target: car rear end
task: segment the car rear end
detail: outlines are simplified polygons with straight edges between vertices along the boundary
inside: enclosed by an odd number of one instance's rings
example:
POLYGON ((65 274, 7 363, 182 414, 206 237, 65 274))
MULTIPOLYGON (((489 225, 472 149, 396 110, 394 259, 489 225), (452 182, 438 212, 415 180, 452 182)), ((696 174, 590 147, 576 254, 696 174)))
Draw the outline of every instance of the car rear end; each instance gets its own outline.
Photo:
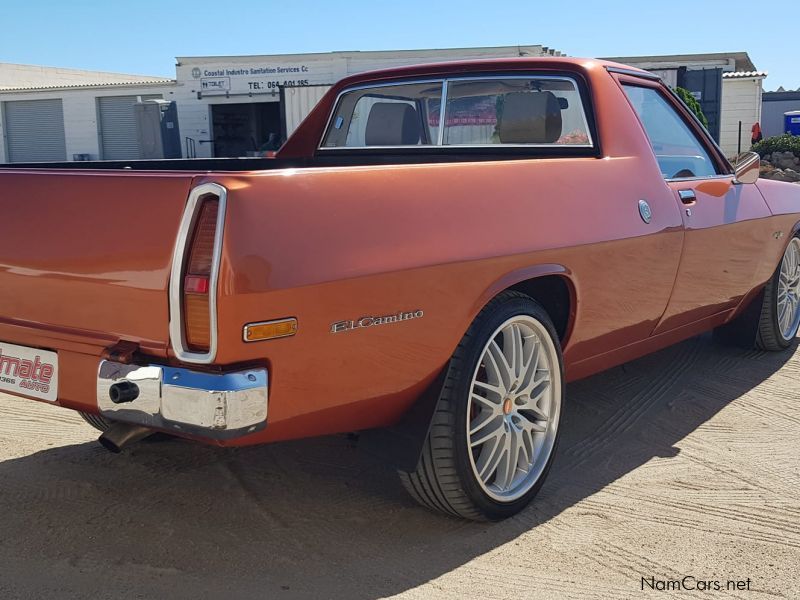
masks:
POLYGON ((158 172, 29 170, 0 171, 0 391, 101 415, 116 422, 170 431, 212 441, 241 436, 265 427, 267 412, 267 370, 261 365, 217 365, 217 290, 227 207, 227 190, 214 183, 201 183, 193 173, 158 172))

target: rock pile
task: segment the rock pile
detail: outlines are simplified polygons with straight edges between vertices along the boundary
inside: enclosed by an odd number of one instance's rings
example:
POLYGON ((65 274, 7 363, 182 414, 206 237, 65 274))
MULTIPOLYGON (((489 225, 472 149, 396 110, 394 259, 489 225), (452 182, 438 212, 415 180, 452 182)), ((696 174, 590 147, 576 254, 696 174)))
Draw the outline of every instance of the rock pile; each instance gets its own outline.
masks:
POLYGON ((762 157, 760 172, 760 177, 767 179, 771 179, 780 181, 800 183, 800 159, 790 150, 785 152, 775 152, 762 157))

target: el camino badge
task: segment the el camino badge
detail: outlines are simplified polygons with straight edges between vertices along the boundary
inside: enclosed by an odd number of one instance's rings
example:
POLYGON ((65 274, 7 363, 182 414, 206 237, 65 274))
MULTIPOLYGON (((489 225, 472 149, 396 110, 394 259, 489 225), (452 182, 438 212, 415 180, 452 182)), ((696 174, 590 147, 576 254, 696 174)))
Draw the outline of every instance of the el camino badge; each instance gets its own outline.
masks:
POLYGON ((337 333, 375 326, 397 323, 414 319, 422 318, 425 313, 421 310, 415 310, 413 311, 402 311, 392 315, 376 316, 363 316, 354 320, 346 320, 333 323, 330 328, 331 333, 337 333))

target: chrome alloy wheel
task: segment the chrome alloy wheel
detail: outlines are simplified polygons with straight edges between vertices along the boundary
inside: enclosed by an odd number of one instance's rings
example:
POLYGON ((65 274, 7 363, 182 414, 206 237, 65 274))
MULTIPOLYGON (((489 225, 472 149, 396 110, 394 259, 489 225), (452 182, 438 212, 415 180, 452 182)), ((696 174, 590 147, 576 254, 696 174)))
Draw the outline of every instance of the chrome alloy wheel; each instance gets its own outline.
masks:
POLYGON ((782 337, 786 340, 790 340, 797 334, 798 324, 800 324, 800 240, 796 236, 789 243, 782 259, 778 284, 777 306, 778 324, 782 337))
POLYGON ((502 502, 510 502, 522 496, 533 487, 544 471, 555 444, 561 405, 561 374, 556 350, 547 329, 537 320, 527 315, 518 315, 507 320, 492 335, 483 350, 471 381, 467 423, 467 437, 470 447, 470 462, 477 482, 492 499, 502 502))

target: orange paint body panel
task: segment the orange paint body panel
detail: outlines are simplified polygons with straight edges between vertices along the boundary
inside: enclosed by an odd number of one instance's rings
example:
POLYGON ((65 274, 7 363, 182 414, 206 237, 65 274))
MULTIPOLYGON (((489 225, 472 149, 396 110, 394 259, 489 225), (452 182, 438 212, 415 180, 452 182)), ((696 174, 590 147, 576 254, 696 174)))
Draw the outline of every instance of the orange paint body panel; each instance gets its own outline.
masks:
POLYGON ((337 94, 347 86, 402 79, 493 72, 565 72, 585 82, 598 143, 595 156, 535 157, 359 165, 311 164, 257 171, 0 171, 4 215, 0 225, 0 341, 58 351, 60 363, 59 404, 94 413, 97 366, 105 350, 123 340, 137 346, 137 355, 162 364, 182 365, 170 345, 170 268, 189 189, 210 182, 226 188, 227 202, 217 286, 217 352, 209 371, 259 364, 269 371, 269 414, 265 430, 221 443, 249 444, 391 425, 401 417, 442 371, 474 317, 491 298, 509 287, 543 277, 560 277, 569 293, 568 317, 562 341, 567 379, 584 377, 727 322, 740 313, 770 277, 800 216, 800 186, 734 183, 732 175, 708 181, 665 182, 642 126, 619 84, 638 76, 613 74, 602 61, 556 58, 489 61, 414 67, 352 77, 333 87, 273 160, 314 159, 337 94), (242 339, 245 324, 295 317, 299 326, 294 336, 249 344, 242 339), (420 310, 422 317, 332 334, 335 322, 420 310), (677 194, 688 186, 697 194, 694 206, 684 206, 677 194), (639 213, 638 202, 645 198, 653 214, 647 223, 639 213))

